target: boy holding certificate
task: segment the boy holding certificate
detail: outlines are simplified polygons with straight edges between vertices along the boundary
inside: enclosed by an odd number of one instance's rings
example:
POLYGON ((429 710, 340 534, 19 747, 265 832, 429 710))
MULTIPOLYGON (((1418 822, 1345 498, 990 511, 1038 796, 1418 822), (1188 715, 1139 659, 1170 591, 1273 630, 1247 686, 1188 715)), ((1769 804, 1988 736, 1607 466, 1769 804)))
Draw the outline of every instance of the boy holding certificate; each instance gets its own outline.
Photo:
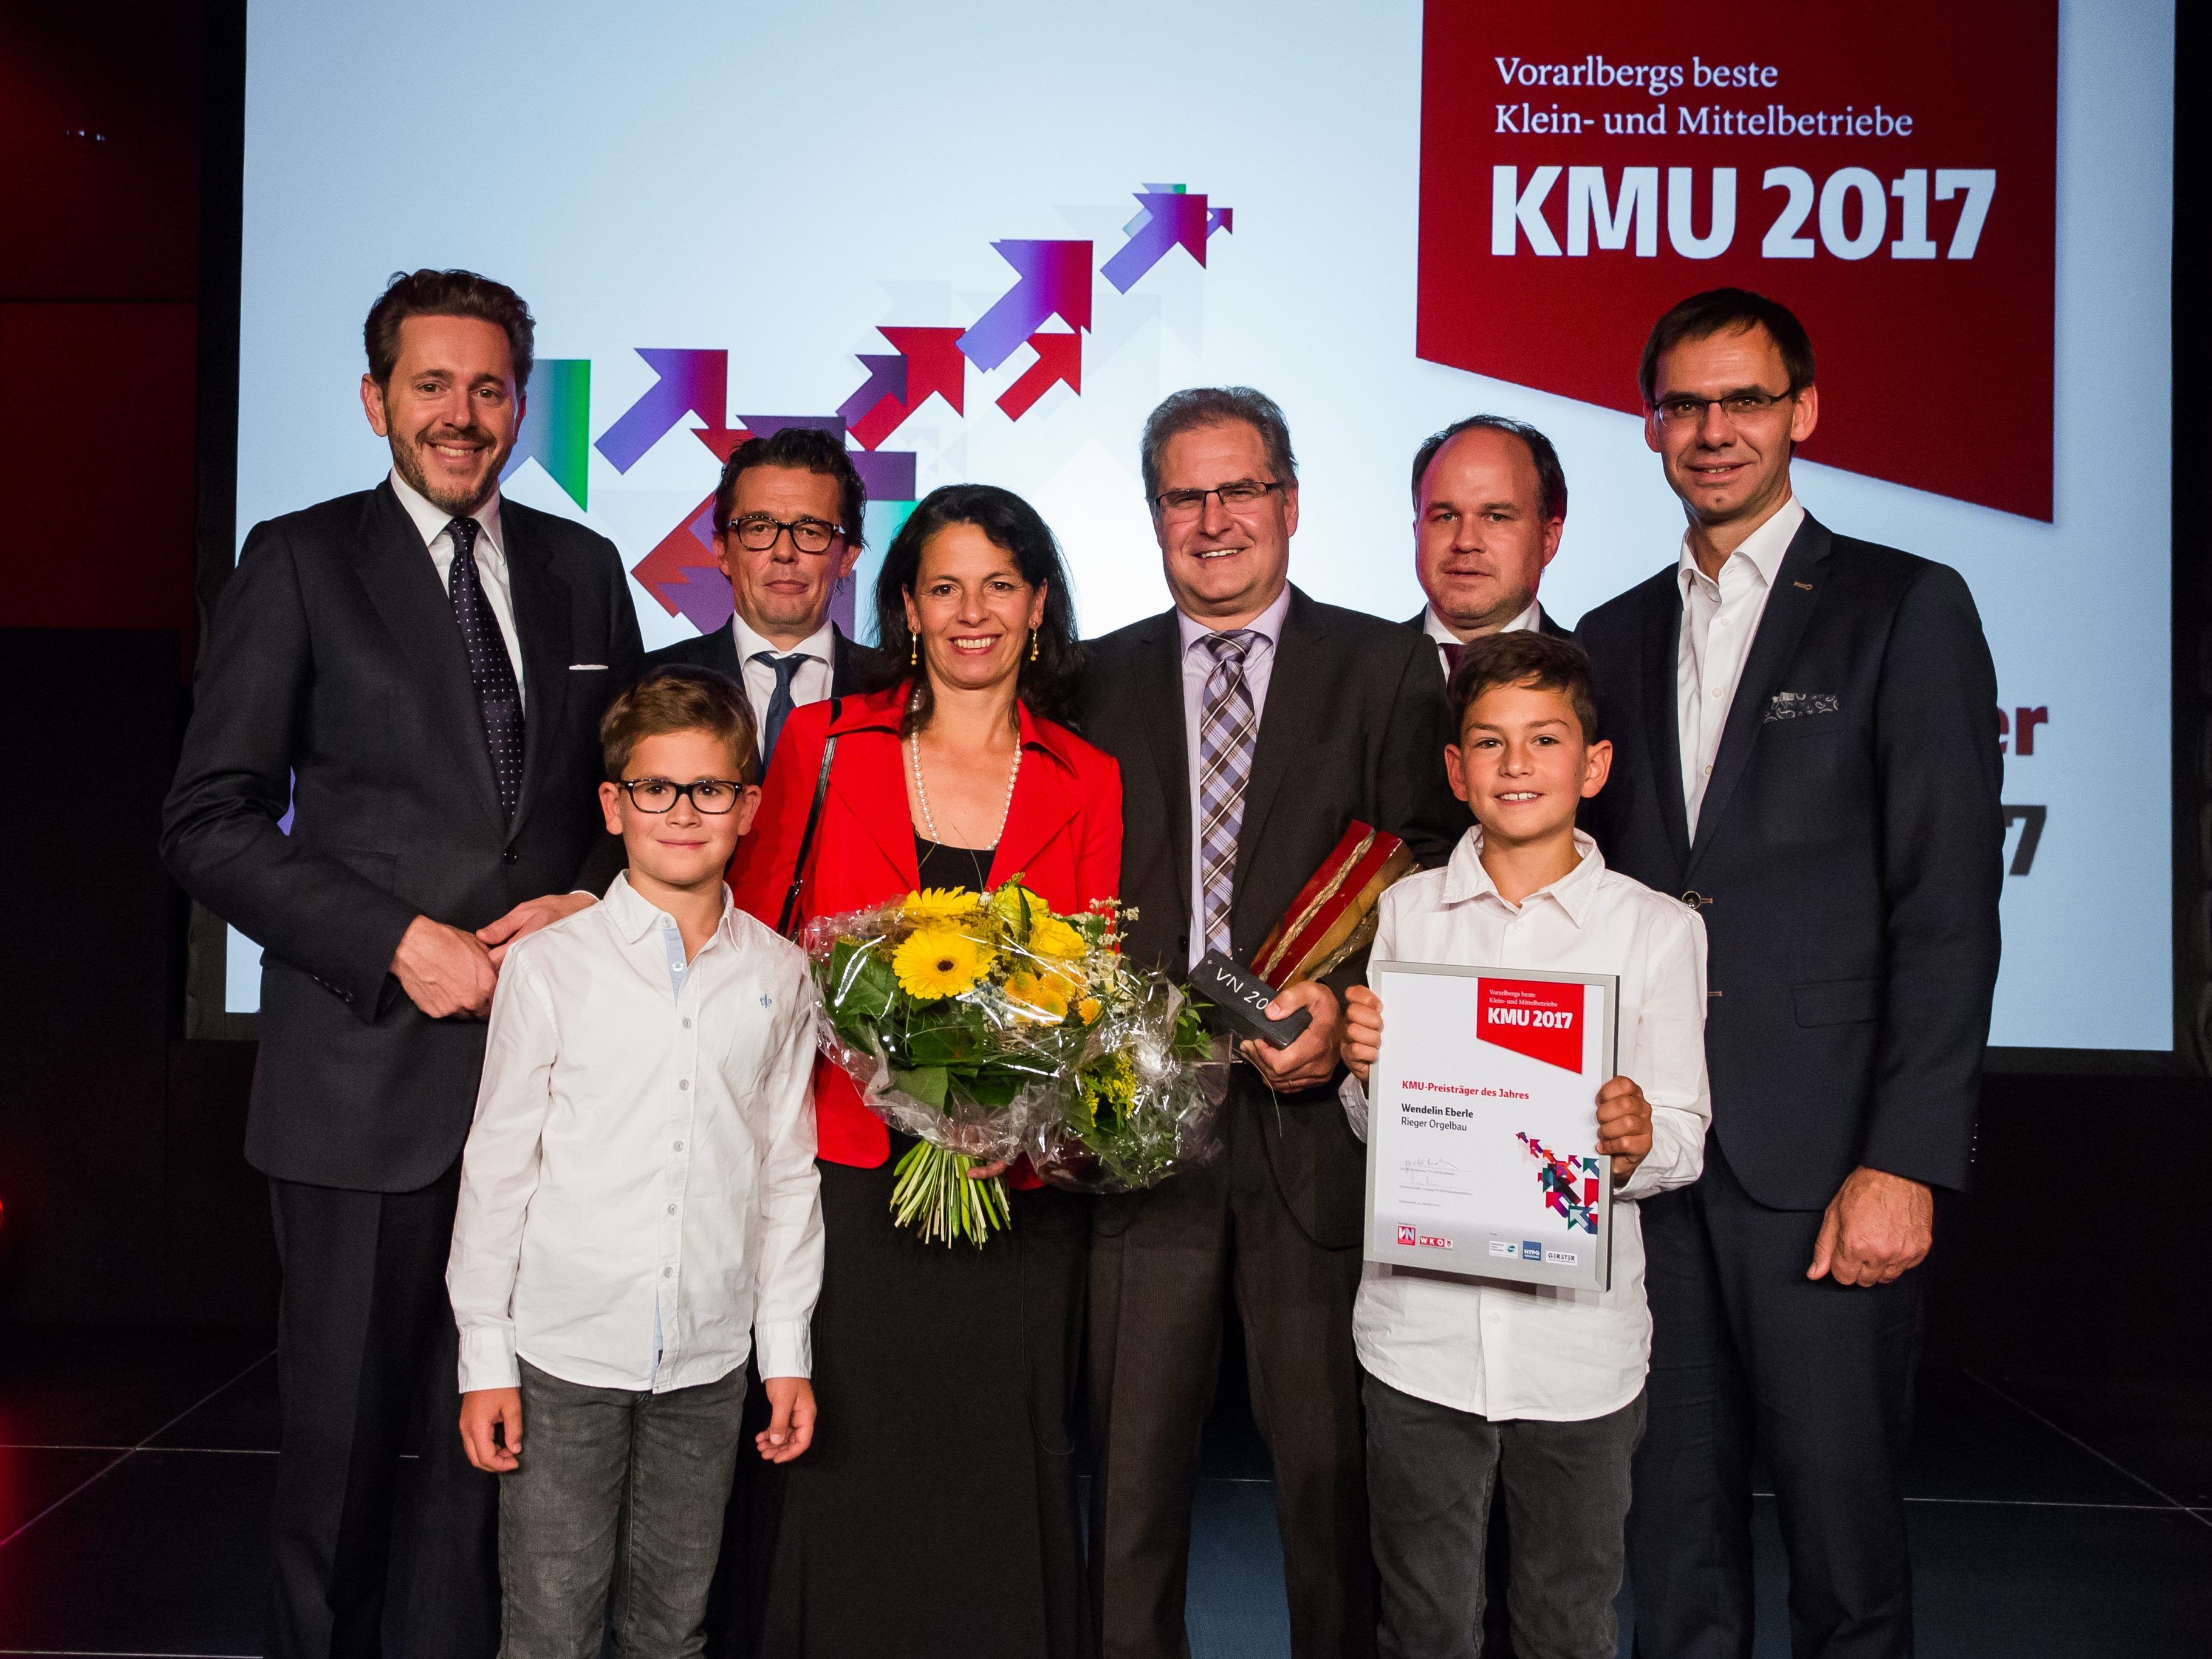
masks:
MULTIPOLYGON (((1527 630, 1481 636, 1466 646, 1449 686, 1457 742, 1445 750, 1451 786, 1477 819, 1444 867, 1406 878, 1382 896, 1373 960, 1617 975, 1620 1072, 1595 1094, 1596 1152, 1612 1159, 1612 1287, 1603 1292, 1443 1275, 1368 1262, 1358 1297, 1354 1328, 1366 1408, 1372 1538, 1382 1589, 1381 1651, 1393 1659, 1476 1659, 1483 1622, 1485 1536, 1494 1483, 1502 1480, 1513 1530, 1508 1605, 1516 1649, 1574 1659, 1613 1659, 1632 1456, 1641 1434, 1650 1330, 1636 1200, 1698 1178, 1709 1111, 1704 1053, 1705 936, 1696 912, 1607 868, 1595 842, 1575 829, 1578 804, 1605 786, 1611 747, 1591 740, 1595 714, 1587 659, 1572 642, 1527 630)), ((1372 990, 1348 992, 1344 1103, 1356 1133, 1367 1133, 1366 1083, 1382 1038, 1386 1011, 1372 990)))

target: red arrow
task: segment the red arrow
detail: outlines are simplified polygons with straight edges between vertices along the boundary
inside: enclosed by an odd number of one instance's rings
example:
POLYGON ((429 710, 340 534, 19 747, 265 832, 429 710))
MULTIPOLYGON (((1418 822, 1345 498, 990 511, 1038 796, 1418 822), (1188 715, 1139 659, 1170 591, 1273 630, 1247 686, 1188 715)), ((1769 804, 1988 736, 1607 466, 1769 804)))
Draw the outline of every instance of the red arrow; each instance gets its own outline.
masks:
POLYGON ((735 428, 692 428, 693 433, 715 456, 718 461, 726 465, 736 448, 749 440, 753 434, 743 427, 735 428))
POLYGON ((848 417, 848 431, 863 448, 873 450, 885 441, 933 392, 943 397, 955 413, 963 413, 965 359, 956 344, 963 331, 957 328, 920 327, 882 327, 878 331, 906 362, 904 397, 884 396, 856 417, 848 417))
POLYGON ((1079 395, 1081 389, 1082 347, 1079 332, 1038 332, 1029 337, 1028 343, 1036 352, 1036 359, 997 401, 1010 420, 1018 420, 1026 414, 1054 383, 1063 381, 1079 395))

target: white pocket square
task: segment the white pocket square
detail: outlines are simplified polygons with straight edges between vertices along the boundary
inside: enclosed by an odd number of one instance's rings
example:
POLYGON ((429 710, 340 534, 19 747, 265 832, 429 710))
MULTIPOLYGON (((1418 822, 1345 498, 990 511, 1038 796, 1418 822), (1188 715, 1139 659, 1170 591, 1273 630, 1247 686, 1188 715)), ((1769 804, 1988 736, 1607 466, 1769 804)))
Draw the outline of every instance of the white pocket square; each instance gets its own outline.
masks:
POLYGON ((569 672, 606 672, 607 665, 601 663, 580 663, 569 665, 569 672))

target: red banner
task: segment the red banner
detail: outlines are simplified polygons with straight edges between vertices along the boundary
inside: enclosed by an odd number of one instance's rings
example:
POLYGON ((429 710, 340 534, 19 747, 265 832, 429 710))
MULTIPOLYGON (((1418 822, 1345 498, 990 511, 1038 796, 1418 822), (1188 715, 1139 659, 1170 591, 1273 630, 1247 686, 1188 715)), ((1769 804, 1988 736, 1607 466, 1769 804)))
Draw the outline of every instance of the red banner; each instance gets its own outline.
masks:
POLYGON ((2047 521, 2052 515, 2057 0, 1869 0, 1847 7, 1778 7, 1729 19, 1724 41, 1640 0, 1586 0, 1570 7, 1504 8, 1427 0, 1425 27, 1417 353, 1426 360, 1640 415, 1635 366, 1650 324, 1674 301, 1706 288, 1741 285, 1780 299, 1806 323, 1818 356, 1822 419, 1807 459, 2047 521))
POLYGON ((1582 983, 1483 978, 1478 982, 1479 1035, 1482 1040, 1540 1061, 1577 1073, 1582 1070, 1585 985, 1582 983))

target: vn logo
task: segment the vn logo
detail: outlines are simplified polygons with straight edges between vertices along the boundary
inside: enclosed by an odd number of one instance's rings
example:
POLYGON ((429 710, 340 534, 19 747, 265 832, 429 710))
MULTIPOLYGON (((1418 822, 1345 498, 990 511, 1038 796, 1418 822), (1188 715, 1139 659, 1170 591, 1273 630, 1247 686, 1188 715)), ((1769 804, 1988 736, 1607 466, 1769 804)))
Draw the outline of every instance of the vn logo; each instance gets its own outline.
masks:
POLYGON ((1540 1061, 1579 1073, 1582 1068, 1585 987, 1583 983, 1483 978, 1479 981, 1478 1034, 1482 1040, 1540 1061))

